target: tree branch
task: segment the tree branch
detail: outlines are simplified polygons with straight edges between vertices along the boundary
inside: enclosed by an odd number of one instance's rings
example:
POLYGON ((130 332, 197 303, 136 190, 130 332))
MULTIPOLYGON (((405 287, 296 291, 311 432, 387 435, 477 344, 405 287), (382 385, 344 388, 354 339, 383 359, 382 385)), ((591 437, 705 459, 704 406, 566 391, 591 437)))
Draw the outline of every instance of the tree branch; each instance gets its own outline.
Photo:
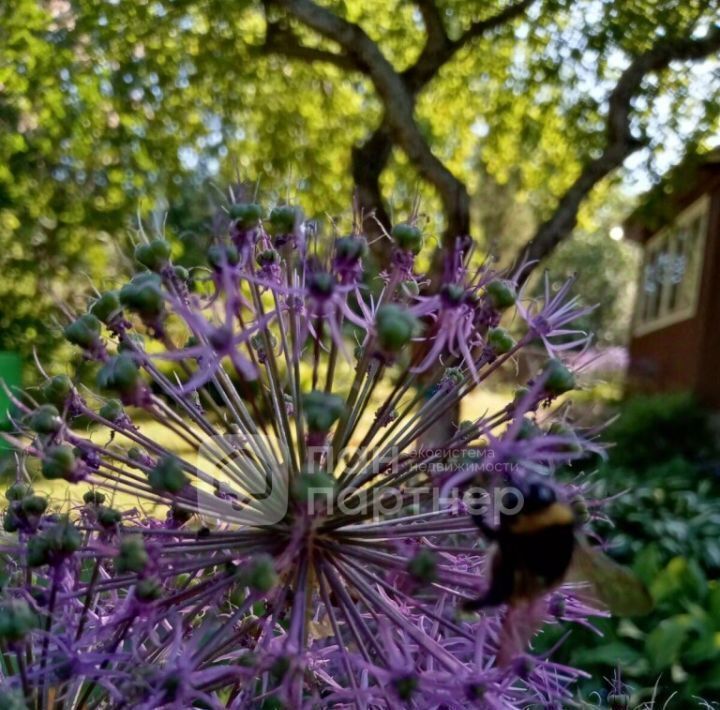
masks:
POLYGON ((453 46, 456 50, 473 40, 509 22, 524 13, 536 0, 522 0, 509 6, 495 15, 485 19, 474 22, 458 39, 452 42, 453 46))
POLYGON ((438 190, 447 219, 446 236, 451 243, 457 236, 469 233, 469 198, 465 186, 435 157, 418 128, 414 118, 415 97, 460 48, 472 40, 512 20, 526 10, 536 0, 521 0, 490 17, 476 22, 455 41, 447 36, 441 13, 433 0, 415 0, 424 22, 427 36, 425 44, 415 64, 400 75, 384 56, 379 48, 360 27, 344 20, 309 0, 267 0, 267 4, 282 8, 309 27, 342 47, 342 54, 305 46, 289 31, 268 23, 267 50, 309 61, 322 61, 361 71, 370 77, 385 107, 383 122, 364 143, 352 150, 352 171, 361 206, 367 211, 373 211, 380 223, 387 227, 389 220, 382 198, 379 181, 395 142, 403 149, 422 176, 438 190))
POLYGON ((487 18, 474 22, 457 40, 448 38, 436 7, 431 0, 422 0, 417 3, 421 11, 428 35, 426 43, 416 62, 401 74, 413 92, 418 93, 459 50, 473 40, 508 23, 525 12, 537 0, 522 0, 487 18), (442 27, 442 38, 438 28, 442 27), (435 11, 434 16, 431 9, 430 5, 435 11))
POLYGON ((426 32, 426 42, 424 51, 441 50, 449 41, 441 14, 434 0, 414 0, 422 16, 426 32))
POLYGON ((291 29, 284 27, 281 23, 268 20, 264 43, 261 47, 263 52, 275 54, 312 63, 316 62, 327 63, 349 71, 360 69, 351 58, 344 54, 305 45, 299 39, 291 29))
POLYGON ((317 5, 311 0, 276 0, 275 5, 283 8, 296 18, 326 38, 338 43, 344 51, 370 78, 385 108, 385 119, 394 140, 403 150, 422 177, 437 189, 447 218, 446 235, 449 240, 469 232, 469 196, 465 187, 432 152, 414 120, 414 95, 374 41, 358 26, 317 5))
MULTIPOLYGON (((391 228, 390 219, 385 206, 380 185, 380 177, 389 159, 393 144, 392 135, 385 120, 361 145, 353 147, 351 155, 352 176, 360 206, 366 214, 372 212, 378 222, 372 221, 367 223, 368 236, 373 237, 380 235, 382 226, 386 231, 391 228)), ((376 249, 382 251, 386 245, 384 241, 378 239, 376 249)))
MULTIPOLYGON (((559 243, 570 234, 576 225, 579 208, 582 202, 597 184, 614 170, 622 165, 626 158, 643 146, 644 142, 632 135, 631 126, 632 102, 641 87, 643 80, 650 74, 664 71, 674 61, 690 61, 702 59, 720 49, 720 25, 714 25, 706 35, 699 39, 684 38, 671 40, 660 38, 651 49, 635 58, 623 72, 609 96, 606 123, 606 144, 601 155, 587 163, 579 176, 561 198, 552 216, 539 226, 535 234, 520 251, 515 260, 516 267, 523 263, 540 261, 550 255, 559 243)), ((529 271, 525 269, 523 278, 527 278, 529 271)))

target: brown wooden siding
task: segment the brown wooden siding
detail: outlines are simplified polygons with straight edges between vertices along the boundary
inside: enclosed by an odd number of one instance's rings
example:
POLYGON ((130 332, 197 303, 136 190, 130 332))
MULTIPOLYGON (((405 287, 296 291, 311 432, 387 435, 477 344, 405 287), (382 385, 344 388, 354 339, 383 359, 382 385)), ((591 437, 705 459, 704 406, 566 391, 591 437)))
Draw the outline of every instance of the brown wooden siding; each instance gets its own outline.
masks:
POLYGON ((658 329, 643 335, 633 337, 630 344, 630 386, 634 389, 657 391, 689 390, 695 392, 707 405, 720 409, 720 190, 713 181, 700 288, 696 313, 694 317, 658 329))
POLYGON ((709 229, 705 256, 707 261, 704 271, 699 311, 703 325, 703 341, 701 345, 698 379, 696 390, 703 401, 714 408, 720 409, 720 189, 716 189, 712 195, 708 224, 709 229))

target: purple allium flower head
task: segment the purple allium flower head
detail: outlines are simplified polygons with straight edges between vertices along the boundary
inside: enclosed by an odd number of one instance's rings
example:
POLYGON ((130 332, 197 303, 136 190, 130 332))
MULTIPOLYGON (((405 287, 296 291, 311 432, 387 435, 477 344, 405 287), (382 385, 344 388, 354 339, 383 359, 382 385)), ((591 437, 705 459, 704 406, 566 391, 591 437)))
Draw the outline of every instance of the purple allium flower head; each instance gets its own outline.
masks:
MULTIPOLYGON (((12 392, 17 413, 8 439, 17 451, 16 481, 5 496, 0 628, 2 691, 28 706, 67 708, 104 707, 407 707, 431 708, 563 706, 580 672, 533 655, 524 641, 505 659, 506 618, 515 614, 526 628, 527 642, 543 623, 588 623, 595 610, 569 585, 538 598, 539 615, 503 608, 468 617, 460 606, 488 583, 487 548, 460 493, 468 486, 545 476, 596 448, 587 436, 553 426, 552 403, 574 384, 571 368, 557 358, 585 341, 571 323, 585 312, 563 287, 541 306, 524 304, 511 277, 471 263, 472 251, 465 242, 452 252, 441 284, 414 270, 424 240, 415 215, 392 230, 393 253, 380 277, 370 278, 368 245, 357 223, 351 235, 326 244, 292 206, 275 207, 265 221, 257 204, 230 204, 225 239, 216 239, 207 254, 210 269, 182 273, 173 263, 174 246, 161 239, 145 240, 134 253, 143 270, 127 284, 96 298, 65 330, 69 340, 98 365, 98 392, 46 374, 40 397, 12 392), (419 446, 429 431, 538 337, 552 356, 517 400, 448 430, 443 440, 419 446), (516 311, 527 328, 509 332, 516 311)), ((559 496, 571 497, 580 486, 552 483, 559 496)))

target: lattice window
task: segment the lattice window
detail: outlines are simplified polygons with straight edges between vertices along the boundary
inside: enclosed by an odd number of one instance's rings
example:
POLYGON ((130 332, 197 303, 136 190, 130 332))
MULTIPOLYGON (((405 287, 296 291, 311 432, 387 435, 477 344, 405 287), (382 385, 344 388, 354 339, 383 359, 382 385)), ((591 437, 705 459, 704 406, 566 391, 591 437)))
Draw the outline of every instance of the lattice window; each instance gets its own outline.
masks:
POLYGON ((634 330, 635 334, 640 335, 695 316, 700 287, 709 201, 708 196, 703 196, 680 214, 672 225, 662 230, 649 239, 646 245, 637 302, 634 330))

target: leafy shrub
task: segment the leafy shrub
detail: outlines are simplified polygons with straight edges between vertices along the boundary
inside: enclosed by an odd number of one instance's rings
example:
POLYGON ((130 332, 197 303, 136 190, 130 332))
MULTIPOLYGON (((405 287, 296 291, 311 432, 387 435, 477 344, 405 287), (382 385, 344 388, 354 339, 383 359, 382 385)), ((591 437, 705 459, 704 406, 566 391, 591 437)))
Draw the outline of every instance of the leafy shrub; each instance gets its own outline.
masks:
POLYGON ((707 460, 717 454, 708 414, 691 395, 683 393, 633 397, 623 403, 620 416, 607 432, 607 440, 613 442, 614 446, 610 452, 610 461, 616 466, 640 469, 666 462, 674 457, 681 457, 691 461, 707 460))
MULTIPOLYGON (((720 484, 713 472, 711 456, 717 451, 707 414, 688 395, 665 395, 630 399, 609 431, 609 440, 616 444, 609 452, 609 460, 598 469, 596 493, 598 497, 615 496, 606 509, 612 524, 599 524, 596 529, 608 542, 610 554, 625 564, 630 564, 651 589, 656 605, 650 616, 631 620, 605 619, 595 625, 604 634, 601 642, 588 630, 573 633, 561 649, 566 661, 587 669, 593 678, 580 684, 583 697, 603 697, 608 686, 601 679, 610 677, 619 664, 623 678, 634 689, 633 701, 656 699, 659 706, 673 695, 670 707, 698 707, 698 697, 708 701, 720 699, 720 508, 720 484)), ((559 632, 546 633, 545 644, 551 644, 559 639, 559 632)))

